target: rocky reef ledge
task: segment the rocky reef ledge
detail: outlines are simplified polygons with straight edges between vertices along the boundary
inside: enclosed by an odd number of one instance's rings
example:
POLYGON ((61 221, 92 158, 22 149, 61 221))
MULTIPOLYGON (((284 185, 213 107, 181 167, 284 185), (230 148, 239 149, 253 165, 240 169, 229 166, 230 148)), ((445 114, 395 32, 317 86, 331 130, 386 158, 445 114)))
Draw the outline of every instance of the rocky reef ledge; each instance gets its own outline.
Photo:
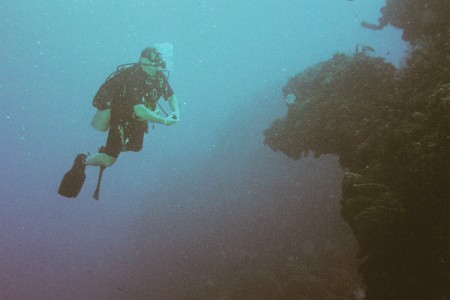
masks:
MULTIPOLYGON (((342 215, 351 227, 360 246, 360 252, 356 255, 361 261, 360 272, 366 285, 366 299, 448 299, 448 270, 450 170, 450 51, 447 27, 440 23, 433 23, 439 32, 432 31, 428 36, 414 36, 409 25, 406 37, 411 41, 411 51, 402 68, 398 69, 381 58, 368 56, 367 51, 359 51, 352 55, 338 53, 328 60, 305 70, 291 78, 282 90, 289 110, 283 119, 276 120, 264 131, 266 145, 275 151, 280 151, 296 161, 311 152, 317 157, 324 154, 339 155, 341 167, 345 170, 342 186, 342 215)), ((395 4, 402 1, 389 1, 384 9, 383 22, 403 22, 406 16, 395 9, 395 4)), ((427 24, 417 25, 427 34, 431 29, 427 24)), ((433 13, 432 7, 427 7, 426 14, 433 13)), ((424 17, 424 22, 432 22, 424 17)))

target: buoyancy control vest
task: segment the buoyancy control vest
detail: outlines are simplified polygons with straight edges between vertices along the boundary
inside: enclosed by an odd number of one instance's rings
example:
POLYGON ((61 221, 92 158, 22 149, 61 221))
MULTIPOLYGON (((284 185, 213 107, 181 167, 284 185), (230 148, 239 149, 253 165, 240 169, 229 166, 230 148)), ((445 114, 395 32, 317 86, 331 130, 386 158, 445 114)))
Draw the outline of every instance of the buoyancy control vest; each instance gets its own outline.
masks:
POLYGON ((114 97, 125 97, 125 86, 127 82, 133 73, 137 71, 139 67, 139 63, 133 63, 131 64, 126 64, 118 66, 116 71, 112 73, 107 77, 105 81, 101 86, 93 99, 92 104, 95 107, 99 110, 103 110, 111 108, 111 104, 114 97))

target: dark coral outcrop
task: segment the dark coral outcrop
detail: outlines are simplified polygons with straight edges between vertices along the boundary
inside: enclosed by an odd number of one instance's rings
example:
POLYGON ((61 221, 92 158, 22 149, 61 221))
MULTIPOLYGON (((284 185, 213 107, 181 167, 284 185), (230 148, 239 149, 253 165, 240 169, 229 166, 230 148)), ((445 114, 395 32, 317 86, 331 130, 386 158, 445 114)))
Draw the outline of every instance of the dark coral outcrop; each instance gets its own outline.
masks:
POLYGON ((358 52, 353 55, 337 54, 332 58, 300 73, 289 80, 283 90, 284 96, 294 94, 296 101, 289 106, 286 118, 276 120, 265 132, 265 144, 275 151, 280 151, 293 159, 299 159, 311 152, 317 157, 323 154, 337 154, 345 173, 342 186, 342 215, 351 227, 360 246, 359 258, 363 260, 360 270, 366 285, 366 299, 448 299, 448 275, 449 259, 448 255, 449 235, 448 209, 450 190, 450 51, 447 28, 436 25, 444 21, 440 19, 433 21, 436 26, 432 31, 423 16, 419 24, 411 10, 426 7, 437 14, 442 14, 437 9, 441 3, 430 1, 413 1, 406 11, 398 11, 405 5, 405 1, 387 1, 386 13, 389 22, 404 29, 410 40, 415 39, 404 67, 397 69, 382 59, 367 56, 365 52, 358 52), (407 20, 414 20, 413 24, 407 24, 407 20))
POLYGON ((403 39, 414 44, 418 42, 422 37, 427 36, 436 39, 445 38, 445 34, 450 25, 450 1, 446 0, 387 0, 385 5, 380 9, 381 15, 377 24, 372 24, 366 21, 362 22, 362 26, 370 29, 379 30, 383 29, 386 25, 391 25, 398 28, 403 29, 403 39))

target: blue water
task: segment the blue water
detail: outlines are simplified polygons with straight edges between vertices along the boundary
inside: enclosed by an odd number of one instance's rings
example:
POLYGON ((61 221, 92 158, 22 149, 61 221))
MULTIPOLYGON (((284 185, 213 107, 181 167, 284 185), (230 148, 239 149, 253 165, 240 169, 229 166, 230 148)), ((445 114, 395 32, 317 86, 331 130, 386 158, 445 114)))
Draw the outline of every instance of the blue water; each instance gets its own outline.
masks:
MULTIPOLYGON (((264 146, 262 131, 287 112, 280 90, 291 76, 330 57, 336 52, 353 53, 356 44, 367 44, 376 49, 376 54, 400 67, 406 49, 399 30, 387 28, 382 31, 370 31, 358 25, 363 20, 376 23, 383 1, 278 0, 181 1, 167 0, 139 1, 97 0, 16 0, 0 2, 0 135, 2 139, 0 150, 1 173, 0 190, 0 299, 184 299, 202 289, 216 289, 217 298, 232 286, 217 275, 229 271, 228 265, 245 257, 256 260, 282 261, 308 257, 312 249, 325 243, 352 244, 342 256, 354 257, 351 234, 339 215, 341 171, 336 157, 309 158, 294 162, 264 146), (142 152, 122 154, 116 164, 105 171, 99 203, 92 199, 99 168, 88 168, 86 182, 77 200, 62 198, 56 192, 63 174, 69 169, 76 154, 82 152, 95 152, 107 136, 90 128, 90 120, 94 113, 91 101, 101 83, 119 64, 138 61, 140 50, 152 44, 165 42, 174 45, 174 67, 169 79, 181 105, 182 123, 171 127, 158 126, 147 134, 142 152), (346 243, 336 242, 336 231, 346 243)), ((198 299, 207 299, 199 292, 198 299)))

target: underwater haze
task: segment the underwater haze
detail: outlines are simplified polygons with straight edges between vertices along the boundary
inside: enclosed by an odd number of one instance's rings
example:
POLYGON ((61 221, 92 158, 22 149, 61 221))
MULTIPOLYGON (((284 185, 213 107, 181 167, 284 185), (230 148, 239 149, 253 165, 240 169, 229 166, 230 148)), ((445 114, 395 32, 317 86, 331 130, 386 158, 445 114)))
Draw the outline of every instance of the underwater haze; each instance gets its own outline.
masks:
POLYGON ((407 47, 401 39, 401 31, 391 28, 373 32, 360 26, 361 21, 376 23, 384 0, 307 0, 193 1, 155 0, 151 1, 57 0, 28 1, 17 0, 0 3, 1 44, 0 89, 0 160, 2 168, 0 186, 0 299, 278 299, 279 290, 289 287, 294 299, 312 299, 313 292, 317 299, 362 299, 362 288, 356 269, 356 242, 339 211, 340 187, 343 173, 335 156, 313 157, 293 161, 263 145, 263 130, 288 111, 281 93, 284 83, 297 73, 340 52, 352 54, 357 44, 369 45, 376 50, 372 55, 380 56, 399 67, 407 47), (76 199, 64 198, 56 194, 61 178, 71 166, 77 153, 95 152, 106 141, 106 135, 89 127, 95 110, 91 104, 92 98, 105 79, 118 65, 137 61, 143 48, 156 43, 171 43, 174 50, 174 64, 169 80, 181 104, 181 122, 173 127, 156 126, 146 135, 143 150, 138 153, 123 153, 114 166, 105 170, 99 202, 92 198, 99 168, 87 167, 84 187, 76 199))

